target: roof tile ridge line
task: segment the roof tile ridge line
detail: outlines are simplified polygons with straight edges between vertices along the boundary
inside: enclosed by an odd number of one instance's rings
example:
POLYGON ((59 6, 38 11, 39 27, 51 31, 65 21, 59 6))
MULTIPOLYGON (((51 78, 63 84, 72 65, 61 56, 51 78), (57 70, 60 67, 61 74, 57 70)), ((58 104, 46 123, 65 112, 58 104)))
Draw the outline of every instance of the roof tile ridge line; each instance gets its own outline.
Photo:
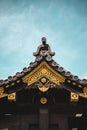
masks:
MULTIPOLYGON (((51 62, 52 67, 56 67, 54 69, 60 73, 63 72, 65 73, 63 75, 68 78, 70 78, 70 80, 75 81, 83 82, 83 81, 87 82, 87 79, 82 79, 78 77, 78 76, 73 74, 69 71, 67 70, 59 64, 54 60, 51 62), (61 68, 61 69, 60 70, 60 68, 61 68), (67 74, 68 74, 68 75, 67 76, 67 74)), ((87 84, 87 83, 86 82, 86 84, 87 84)))
POLYGON ((28 66, 23 68, 21 71, 16 72, 13 76, 9 76, 5 79, 4 80, 0 80, 0 86, 5 85, 3 84, 7 84, 13 81, 14 81, 14 82, 20 78, 22 78, 25 74, 29 72, 41 62, 39 61, 37 62, 36 60, 32 62, 30 62, 28 66))
MULTIPOLYGON (((9 77, 3 80, 3 79, 0 80, 0 84, 6 83, 7 81, 11 81, 10 82, 14 80, 14 77, 16 81, 17 79, 15 78, 21 78, 24 74, 25 73, 29 72, 31 69, 33 67, 37 65, 37 62, 40 62, 43 58, 43 56, 39 56, 41 57, 37 59, 37 57, 34 62, 30 62, 29 66, 27 67, 25 67, 21 70, 23 71, 18 72, 20 71, 16 72, 13 76, 7 76, 9 77)), ((49 45, 48 46, 48 50, 50 55, 51 55, 49 58, 49 55, 47 60, 47 57, 45 57, 47 61, 48 60, 50 59, 50 61, 52 57, 51 56, 53 56, 55 53, 51 51, 51 49, 49 45)), ((38 48, 37 50, 41 48, 42 47, 44 47, 44 45, 47 45, 46 42, 46 38, 44 37, 42 37, 42 43, 38 48)), ((33 52, 33 54, 34 54, 34 53, 33 52)))
MULTIPOLYGON (((55 69, 59 72, 64 72, 64 76, 68 77, 72 80, 78 80, 82 82, 87 82, 87 79, 80 79, 77 75, 73 75, 70 71, 66 70, 65 68, 58 64, 57 65, 57 61, 56 63, 52 58, 51 56, 50 60, 49 61, 49 56, 47 60, 46 56, 44 60, 46 59, 47 62, 53 61, 54 62, 50 64, 54 67, 57 66, 58 68, 59 69, 55 69)), ((35 61, 30 63, 30 65, 26 68, 27 67, 23 68, 23 70, 19 72, 18 72, 14 75, 13 76, 9 76, 8 78, 4 80, 0 80, 1 85, 3 82, 7 82, 7 81, 12 79, 12 81, 15 77, 20 78, 25 74, 23 73, 26 73, 30 71, 31 69, 32 68, 36 66, 38 62, 39 62, 43 59, 42 58, 39 60, 35 60, 35 61)), ((42 47, 45 45, 49 45, 47 44, 46 43, 46 38, 44 37, 42 37, 42 44, 37 48, 41 49, 39 47, 43 46, 42 47)), ((50 55, 53 56, 55 53, 56 52, 52 52, 50 46, 48 46, 48 50, 50 55)))
MULTIPOLYGON (((47 63, 49 63, 49 66, 51 62, 51 65, 54 69, 60 73, 64 72, 63 75, 69 79, 73 81, 75 81, 79 80, 80 82, 87 82, 87 79, 80 79, 77 75, 73 75, 70 71, 67 70, 55 61, 52 59, 51 61, 47 61, 46 59, 47 63), (56 66, 57 68, 58 69, 55 68, 56 66), (68 72, 68 76, 67 74, 68 72)), ((8 78, 4 80, 0 80, 1 82, 1 84, 5 82, 6 84, 7 81, 11 81, 10 82, 14 80, 15 77, 16 78, 22 78, 20 77, 24 76, 24 72, 25 74, 31 70, 31 68, 32 68, 38 65, 38 62, 36 61, 32 62, 29 63, 31 64, 27 67, 23 68, 23 70, 19 72, 18 71, 15 75, 11 76, 8 76, 8 78)), ((17 79, 15 79, 16 82, 17 79)), ((84 83, 82 83, 82 84, 83 84, 84 83)), ((86 84, 87 84, 87 83, 86 83, 86 84)))

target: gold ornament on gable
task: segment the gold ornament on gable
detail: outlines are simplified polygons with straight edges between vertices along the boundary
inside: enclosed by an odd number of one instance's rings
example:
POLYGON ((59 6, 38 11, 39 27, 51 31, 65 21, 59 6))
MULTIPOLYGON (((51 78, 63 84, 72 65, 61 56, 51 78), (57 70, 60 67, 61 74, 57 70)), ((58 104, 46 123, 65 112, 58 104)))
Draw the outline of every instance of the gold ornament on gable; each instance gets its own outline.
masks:
MULTIPOLYGON (((40 81, 41 79, 42 84, 44 83, 48 82, 46 81, 48 78, 49 81, 55 83, 58 87, 60 84, 60 83, 65 81, 65 78, 52 69, 46 62, 42 62, 41 64, 30 73, 22 79, 24 83, 27 83, 28 85, 29 86, 35 83, 36 82, 40 81)), ((41 91, 46 91, 46 89, 44 88, 46 88, 47 84, 45 84, 46 86, 44 86, 42 85, 42 89, 44 89, 41 91)), ((40 87, 39 88, 40 90, 40 87)))

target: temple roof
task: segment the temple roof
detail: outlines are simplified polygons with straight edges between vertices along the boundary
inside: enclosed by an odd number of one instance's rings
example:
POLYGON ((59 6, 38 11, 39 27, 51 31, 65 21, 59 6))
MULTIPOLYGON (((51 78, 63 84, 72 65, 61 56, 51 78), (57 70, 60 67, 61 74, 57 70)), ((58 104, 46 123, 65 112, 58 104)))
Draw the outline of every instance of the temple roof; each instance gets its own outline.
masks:
POLYGON ((49 44, 46 43, 46 39, 44 36, 42 39, 42 44, 38 46, 37 51, 32 54, 36 57, 34 62, 31 62, 28 67, 22 68, 24 69, 20 72, 17 72, 14 76, 10 76, 6 79, 4 80, 0 80, 0 87, 2 87, 7 90, 9 87, 7 86, 12 86, 12 83, 15 83, 13 82, 17 83, 22 82, 22 79, 23 77, 31 72, 44 61, 54 70, 65 78, 65 83, 64 81, 63 86, 66 87, 66 85, 69 86, 69 89, 71 85, 72 86, 72 90, 74 90, 75 87, 75 91, 80 92, 84 91, 83 90, 87 85, 87 79, 80 79, 78 76, 74 75, 70 72, 66 70, 55 61, 53 59, 54 54, 55 56, 55 52, 52 52, 50 47, 49 44))

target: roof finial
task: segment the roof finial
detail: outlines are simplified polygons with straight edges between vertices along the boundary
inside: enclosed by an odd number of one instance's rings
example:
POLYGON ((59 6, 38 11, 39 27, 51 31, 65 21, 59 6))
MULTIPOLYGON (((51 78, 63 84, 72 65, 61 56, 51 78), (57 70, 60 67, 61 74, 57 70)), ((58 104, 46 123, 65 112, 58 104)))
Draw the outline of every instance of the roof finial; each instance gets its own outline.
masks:
POLYGON ((46 37, 42 37, 42 44, 45 45, 46 45, 46 37))
POLYGON ((50 47, 49 44, 46 43, 46 37, 42 37, 42 44, 38 46, 37 51, 32 54, 35 56, 36 56, 36 60, 39 61, 43 58, 43 59, 48 60, 52 61, 50 60, 52 60, 52 56, 56 55, 54 54, 56 53, 52 52, 50 47))

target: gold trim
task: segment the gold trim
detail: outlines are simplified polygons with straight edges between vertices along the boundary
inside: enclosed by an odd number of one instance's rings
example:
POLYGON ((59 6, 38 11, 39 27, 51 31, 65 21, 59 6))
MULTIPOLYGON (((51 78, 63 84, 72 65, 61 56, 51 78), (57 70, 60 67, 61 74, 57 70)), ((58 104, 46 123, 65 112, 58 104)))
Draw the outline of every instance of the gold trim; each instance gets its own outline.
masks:
POLYGON ((50 84, 48 82, 44 84, 42 84, 39 80, 38 83, 38 88, 41 92, 45 92, 49 90, 50 86, 50 84))
POLYGON ((43 104, 43 105, 47 103, 47 98, 43 97, 40 99, 41 104, 43 104))
POLYGON ((43 77, 41 80, 42 83, 46 83, 47 81, 47 79, 43 77))
POLYGON ((0 95, 4 93, 4 88, 2 87, 0 87, 0 95))
POLYGON ((0 94, 0 98, 2 98, 8 96, 8 94, 4 93, 2 94, 0 94))
POLYGON ((87 87, 84 87, 83 92, 83 93, 87 94, 87 87))
POLYGON ((81 93, 78 95, 84 98, 87 98, 87 94, 85 93, 81 93))
POLYGON ((8 94, 8 100, 11 101, 16 101, 16 93, 14 92, 15 93, 8 94))
POLYGON ((4 93, 4 88, 2 87, 0 87, 0 98, 6 97, 8 94, 4 93))
POLYGON ((78 95, 84 98, 87 98, 87 87, 84 87, 83 92, 84 93, 81 93, 78 95))
POLYGON ((79 95, 73 92, 71 92, 71 97, 70 95, 71 101, 72 102, 78 102, 79 98, 79 95))
POLYGON ((61 82, 64 82, 65 81, 65 77, 63 77, 63 76, 59 74, 54 70, 44 61, 40 64, 40 65, 27 75, 26 76, 22 78, 23 82, 28 84, 28 86, 38 81, 42 78, 44 77, 48 79, 50 81, 58 85, 59 86, 61 82))

